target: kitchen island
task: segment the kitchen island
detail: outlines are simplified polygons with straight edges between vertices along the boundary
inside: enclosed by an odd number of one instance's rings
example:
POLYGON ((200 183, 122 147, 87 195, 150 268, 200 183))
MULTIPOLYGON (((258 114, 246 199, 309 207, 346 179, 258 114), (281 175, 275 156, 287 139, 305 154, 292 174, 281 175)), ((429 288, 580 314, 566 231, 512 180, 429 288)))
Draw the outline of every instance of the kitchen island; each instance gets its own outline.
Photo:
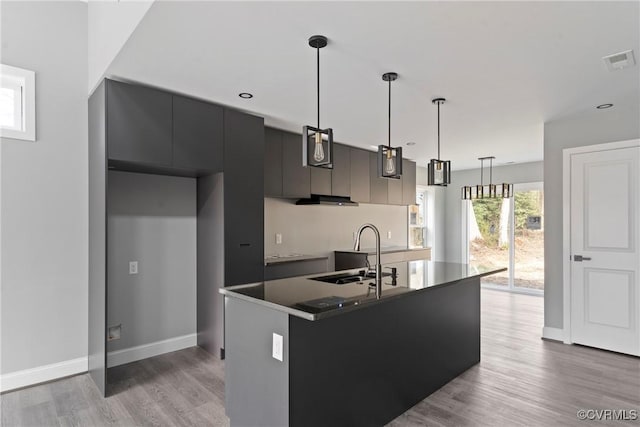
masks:
POLYGON ((464 264, 434 262, 423 260, 384 265, 382 296, 375 298, 374 280, 358 269, 328 274, 306 276, 224 288, 219 291, 225 295, 226 410, 232 426, 365 426, 384 425, 472 366, 480 362, 480 278, 506 269, 480 269, 464 264))

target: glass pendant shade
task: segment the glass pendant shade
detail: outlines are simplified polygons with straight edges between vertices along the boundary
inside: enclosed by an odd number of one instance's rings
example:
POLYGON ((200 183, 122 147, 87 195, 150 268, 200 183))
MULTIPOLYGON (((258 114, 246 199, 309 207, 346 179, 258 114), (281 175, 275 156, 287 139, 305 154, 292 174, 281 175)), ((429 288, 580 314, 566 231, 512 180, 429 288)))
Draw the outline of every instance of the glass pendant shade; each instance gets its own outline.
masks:
POLYGON ((451 182, 450 161, 445 161, 436 159, 432 159, 428 165, 428 185, 445 186, 451 182))
POLYGON ((303 126, 303 166, 310 166, 326 168, 333 168, 333 134, 332 129, 320 129, 310 126, 303 126))
POLYGON ((384 145, 378 145, 378 176, 381 177, 395 179, 400 179, 402 174, 402 147, 391 147, 384 145))

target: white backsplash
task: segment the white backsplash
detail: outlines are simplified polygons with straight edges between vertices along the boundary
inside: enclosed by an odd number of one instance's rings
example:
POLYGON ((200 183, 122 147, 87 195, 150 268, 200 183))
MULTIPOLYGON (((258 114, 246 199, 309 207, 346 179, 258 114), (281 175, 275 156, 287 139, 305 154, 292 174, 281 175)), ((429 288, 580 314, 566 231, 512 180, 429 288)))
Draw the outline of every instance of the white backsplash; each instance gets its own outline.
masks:
MULTIPOLYGON (((293 200, 265 198, 265 256, 295 253, 314 255, 318 254, 329 255, 329 267, 333 270, 333 250, 353 248, 353 234, 362 223, 371 222, 380 230, 382 246, 407 246, 407 206, 361 204, 356 207, 317 205, 297 206, 293 200), (282 244, 276 244, 276 236, 279 232, 282 236, 282 244), (387 238, 390 231, 392 238, 387 238)), ((369 230, 365 230, 362 237, 362 246, 366 248, 375 246, 374 234, 369 230)))

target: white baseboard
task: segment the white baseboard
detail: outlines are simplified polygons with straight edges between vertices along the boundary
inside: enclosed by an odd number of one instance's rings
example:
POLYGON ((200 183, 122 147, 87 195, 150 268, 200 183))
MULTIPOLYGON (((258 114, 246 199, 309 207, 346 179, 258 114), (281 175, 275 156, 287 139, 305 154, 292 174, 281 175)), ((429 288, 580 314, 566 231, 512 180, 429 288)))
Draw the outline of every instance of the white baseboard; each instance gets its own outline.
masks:
POLYGON ((0 375, 0 392, 4 392, 45 382, 69 376, 86 372, 88 369, 88 357, 82 357, 75 359, 61 362, 37 367, 33 368, 0 375))
POLYGON ((564 330, 559 328, 547 327, 543 327, 542 336, 543 339, 553 340, 555 341, 564 342, 564 330))
POLYGON ((186 335, 129 348, 107 353, 107 365, 109 368, 137 361, 162 354, 179 350, 197 345, 197 334, 186 335))

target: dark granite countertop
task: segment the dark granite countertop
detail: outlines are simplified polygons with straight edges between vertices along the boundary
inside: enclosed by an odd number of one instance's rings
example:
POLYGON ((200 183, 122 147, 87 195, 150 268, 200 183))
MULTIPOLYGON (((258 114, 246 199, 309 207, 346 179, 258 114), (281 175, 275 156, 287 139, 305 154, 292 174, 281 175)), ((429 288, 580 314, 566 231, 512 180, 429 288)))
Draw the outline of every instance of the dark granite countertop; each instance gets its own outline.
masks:
POLYGON ((285 312, 309 320, 316 320, 363 308, 371 304, 382 303, 390 299, 406 296, 414 292, 421 292, 440 286, 452 285, 464 279, 482 277, 506 270, 506 268, 487 268, 464 264, 421 260, 387 264, 383 265, 383 284, 382 297, 376 300, 375 288, 368 285, 376 281, 370 278, 360 282, 338 285, 316 280, 314 278, 343 273, 358 274, 362 269, 347 270, 339 272, 318 274, 222 288, 219 292, 228 297, 238 298, 285 312), (395 287, 391 275, 392 267, 396 271, 395 287))

